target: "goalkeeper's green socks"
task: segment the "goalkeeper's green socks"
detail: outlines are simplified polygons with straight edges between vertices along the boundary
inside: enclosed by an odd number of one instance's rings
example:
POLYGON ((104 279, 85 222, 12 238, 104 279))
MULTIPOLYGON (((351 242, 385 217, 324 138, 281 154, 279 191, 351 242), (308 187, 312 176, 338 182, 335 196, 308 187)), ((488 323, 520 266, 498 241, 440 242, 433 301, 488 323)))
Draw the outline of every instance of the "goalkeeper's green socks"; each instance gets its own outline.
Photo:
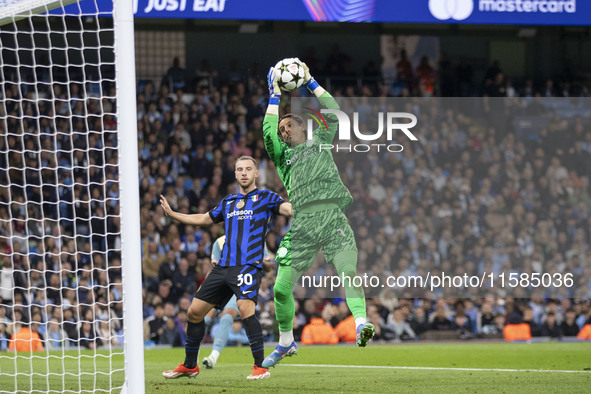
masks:
POLYGON ((360 318, 366 319, 366 302, 363 287, 359 286, 354 286, 354 279, 357 269, 357 253, 351 250, 347 250, 337 254, 334 259, 334 264, 340 277, 343 275, 350 278, 350 281, 345 280, 343 284, 345 288, 346 302, 356 321, 356 326, 359 326, 360 318))
POLYGON ((347 297, 346 300, 348 306, 355 319, 356 325, 357 326, 360 324, 365 324, 366 312, 366 303, 365 298, 353 297, 347 297), (360 319, 364 319, 362 323, 360 319))
MULTIPOLYGON (((295 304, 293 296, 293 289, 291 285, 292 281, 292 267, 279 265, 276 281, 274 288, 276 319, 278 323, 280 332, 291 332, 293 328, 293 320, 295 313, 295 304)), ((291 343, 290 341, 287 345, 288 347, 291 343)))

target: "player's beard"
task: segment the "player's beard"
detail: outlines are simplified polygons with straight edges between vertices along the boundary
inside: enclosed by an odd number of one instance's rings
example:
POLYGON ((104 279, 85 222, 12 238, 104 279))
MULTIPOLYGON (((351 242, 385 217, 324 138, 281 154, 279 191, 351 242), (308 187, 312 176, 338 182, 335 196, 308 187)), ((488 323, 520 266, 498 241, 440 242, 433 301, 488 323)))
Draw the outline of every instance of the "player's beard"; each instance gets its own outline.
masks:
POLYGON ((255 181, 255 180, 254 176, 253 178, 248 180, 248 183, 244 184, 242 181, 242 179, 239 183, 241 188, 243 192, 247 190, 252 186, 255 181))

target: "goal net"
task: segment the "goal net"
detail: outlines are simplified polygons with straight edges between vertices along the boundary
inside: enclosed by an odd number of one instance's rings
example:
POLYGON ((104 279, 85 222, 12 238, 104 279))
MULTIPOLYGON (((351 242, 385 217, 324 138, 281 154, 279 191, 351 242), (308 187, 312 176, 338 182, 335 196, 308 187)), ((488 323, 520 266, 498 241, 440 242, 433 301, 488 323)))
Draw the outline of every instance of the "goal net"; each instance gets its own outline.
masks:
MULTIPOLYGON (((135 240, 126 243, 121 228, 127 232, 135 226, 127 225, 121 207, 126 192, 133 202, 133 193, 137 194, 137 181, 123 173, 121 145, 133 152, 134 144, 126 144, 118 133, 123 117, 117 116, 121 100, 134 102, 134 76, 126 93, 131 95, 131 100, 120 97, 117 16, 114 17, 112 0, 0 0, 0 392, 118 392, 128 386, 125 356, 131 335, 124 335, 131 328, 124 325, 130 305, 125 298, 137 296, 122 282, 137 283, 142 278, 125 277, 126 254, 122 246, 133 249, 135 240), (124 192, 123 183, 131 186, 124 192)), ((133 128, 127 129, 127 138, 137 138, 133 128)), ((127 174, 137 172, 137 161, 127 174)), ((143 392, 143 383, 132 392, 143 392)), ((130 114, 133 127, 135 103, 130 114)), ((141 311, 139 332, 135 336, 141 338, 141 311)), ((142 354, 135 354, 134 358, 143 360, 142 354)), ((133 44, 133 35, 125 38, 133 44)), ((128 210, 133 211, 133 204, 126 205, 128 210)))

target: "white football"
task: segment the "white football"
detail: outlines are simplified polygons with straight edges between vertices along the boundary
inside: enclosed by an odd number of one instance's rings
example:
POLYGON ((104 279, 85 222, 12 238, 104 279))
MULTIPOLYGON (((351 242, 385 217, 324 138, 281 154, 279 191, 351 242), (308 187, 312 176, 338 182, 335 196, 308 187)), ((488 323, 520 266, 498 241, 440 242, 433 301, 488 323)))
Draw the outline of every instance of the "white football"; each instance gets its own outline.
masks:
POLYGON ((291 91, 300 87, 304 81, 305 72, 301 64, 301 62, 294 58, 287 58, 279 61, 275 66, 278 76, 278 84, 280 88, 285 91, 291 91))

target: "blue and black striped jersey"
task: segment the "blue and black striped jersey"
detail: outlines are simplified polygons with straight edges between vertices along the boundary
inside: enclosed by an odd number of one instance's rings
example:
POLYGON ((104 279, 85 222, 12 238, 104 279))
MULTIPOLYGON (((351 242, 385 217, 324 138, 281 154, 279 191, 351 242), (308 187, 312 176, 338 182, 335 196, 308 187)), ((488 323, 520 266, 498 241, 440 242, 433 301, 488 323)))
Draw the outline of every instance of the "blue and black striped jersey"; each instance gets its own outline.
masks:
MULTIPOLYGON (((211 250, 211 258, 212 262, 217 263, 220 259, 224 243, 225 243, 226 237, 227 236, 223 235, 216 239, 211 250)), ((269 254, 267 247, 264 248, 264 253, 263 258, 268 258, 269 254)))
POLYGON ((224 221, 226 238, 218 264, 220 266, 234 266, 251 265, 262 269, 262 263, 264 251, 264 243, 270 217, 279 212, 279 206, 285 201, 273 191, 255 189, 247 194, 227 195, 209 214, 214 224, 224 221))

